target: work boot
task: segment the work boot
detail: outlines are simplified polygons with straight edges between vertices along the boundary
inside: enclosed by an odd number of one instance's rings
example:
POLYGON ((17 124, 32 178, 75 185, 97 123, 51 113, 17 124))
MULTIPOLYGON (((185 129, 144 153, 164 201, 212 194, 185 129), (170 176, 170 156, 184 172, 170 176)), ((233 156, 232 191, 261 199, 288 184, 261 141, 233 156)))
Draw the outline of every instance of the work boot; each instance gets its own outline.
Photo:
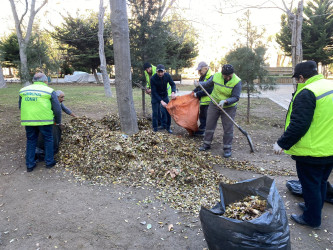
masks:
POLYGON ((35 165, 31 167, 27 167, 27 172, 32 172, 36 166, 36 163, 35 165))
POLYGON ((170 128, 168 129, 166 129, 169 134, 172 134, 173 132, 170 128))
POLYGON ((52 164, 48 165, 46 165, 46 168, 49 169, 55 166, 56 165, 56 161, 55 160, 52 164))
POLYGON ((205 134, 205 131, 199 131, 201 130, 194 132, 194 136, 202 136, 202 138, 205 134))
POLYGON ((206 144, 203 144, 203 145, 199 147, 199 151, 205 151, 210 149, 211 148, 210 145, 206 144))
POLYGON ((224 158, 228 158, 231 157, 232 153, 231 154, 231 150, 224 150, 223 158, 224 156, 224 158))
POLYGON ((157 130, 164 130, 166 128, 163 126, 158 126, 157 130))
POLYGON ((306 222, 304 221, 303 216, 303 215, 290 214, 292 215, 290 216, 292 220, 299 224, 303 225, 308 226, 316 230, 321 228, 319 227, 321 226, 314 227, 310 225, 306 222))

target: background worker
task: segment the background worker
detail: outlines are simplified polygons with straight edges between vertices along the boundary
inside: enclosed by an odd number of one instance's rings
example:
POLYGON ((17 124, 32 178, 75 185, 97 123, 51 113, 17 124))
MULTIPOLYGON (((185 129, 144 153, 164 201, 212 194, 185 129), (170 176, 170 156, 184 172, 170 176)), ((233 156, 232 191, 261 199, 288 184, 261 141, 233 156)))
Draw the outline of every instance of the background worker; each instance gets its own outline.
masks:
POLYGON ((147 62, 143 65, 145 77, 146 83, 146 93, 149 94, 151 93, 151 88, 150 79, 156 72, 156 68, 153 64, 152 66, 149 62, 147 62))
POLYGON ((65 96, 64 92, 60 90, 57 90, 55 91, 58 99, 61 105, 61 107, 62 111, 63 111, 67 114, 72 116, 73 117, 77 117, 70 109, 65 106, 63 102, 65 97, 65 96))
MULTIPOLYGON (((62 130, 62 124, 56 125, 53 124, 52 129, 53 140, 53 144, 54 154, 58 153, 61 138, 62 130)), ((41 133, 39 133, 36 151, 36 158, 39 162, 44 161, 45 155, 44 141, 43 137, 41 133)), ((70 109, 66 107, 63 103, 65 96, 64 92, 60 90, 56 90, 55 92, 61 106, 62 111, 63 111, 67 114, 73 117, 77 117, 70 109)))
MULTIPOLYGON (((236 114, 237 107, 237 103, 240 97, 242 85, 241 80, 234 72, 233 65, 227 64, 222 66, 222 71, 214 74, 213 78, 211 78, 207 81, 200 84, 205 88, 208 88, 214 86, 211 96, 225 111, 233 120, 236 114)), ((233 126, 232 122, 212 101, 209 105, 207 113, 207 120, 205 134, 203 142, 203 145, 199 147, 199 151, 204 151, 210 149, 214 134, 217 124, 218 118, 221 117, 224 134, 223 135, 223 155, 226 159, 232 155, 233 126)), ((199 83, 195 82, 195 86, 197 87, 199 83)))
POLYGON ((171 96, 172 100, 176 98, 175 91, 176 93, 176 86, 170 75, 171 74, 166 73, 164 65, 160 64, 156 67, 157 73, 150 78, 151 84, 151 99, 153 115, 152 124, 154 133, 158 131, 158 122, 159 108, 160 106, 160 111, 162 115, 161 126, 169 132, 167 133, 172 133, 171 127, 171 117, 166 108, 166 107, 169 102, 167 86, 169 84, 172 90, 171 96))
MULTIPOLYGON (((211 100, 210 99, 207 95, 201 88, 201 86, 197 87, 193 90, 194 94, 194 96, 200 100, 199 119, 200 123, 199 128, 200 129, 193 134, 201 136, 204 135, 205 131, 206 125, 207 112, 209 104, 211 100)), ((198 70, 198 74, 200 75, 199 81, 202 82, 207 81, 211 78, 213 77, 212 73, 208 66, 206 62, 203 61, 199 63, 197 68, 195 69, 198 70)), ((215 85, 213 85, 206 89, 209 94, 211 94, 213 90, 214 86, 215 85)))
POLYGON ((33 84, 22 88, 19 93, 19 107, 21 110, 21 125, 25 126, 27 140, 26 153, 26 160, 27 172, 32 172, 36 165, 35 154, 39 131, 42 133, 44 140, 46 169, 55 166, 53 143, 52 128, 53 123, 61 124, 61 109, 59 101, 53 89, 47 86, 48 79, 44 73, 36 73, 33 78, 33 84))
POLYGON ((327 181, 333 168, 333 145, 332 141, 333 135, 333 82, 325 79, 323 75, 317 73, 317 64, 313 61, 307 61, 296 65, 293 76, 298 84, 298 88, 294 94, 287 113, 285 125, 285 130, 283 134, 274 145, 273 149, 276 154, 280 154, 283 150, 293 158, 296 162, 296 166, 297 174, 301 183, 304 202, 297 205, 304 211, 301 215, 292 214, 291 217, 296 223, 316 228, 321 225, 321 215, 327 189, 327 181))

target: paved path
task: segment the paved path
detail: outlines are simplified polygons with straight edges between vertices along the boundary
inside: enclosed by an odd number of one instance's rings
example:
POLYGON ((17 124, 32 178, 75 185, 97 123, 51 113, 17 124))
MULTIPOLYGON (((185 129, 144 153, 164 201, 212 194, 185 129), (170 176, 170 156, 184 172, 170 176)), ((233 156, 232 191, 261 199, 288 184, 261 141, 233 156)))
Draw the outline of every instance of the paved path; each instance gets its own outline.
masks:
MULTIPOLYGON (((268 98, 282 107, 287 110, 292 96, 293 91, 294 93, 293 85, 277 85, 276 90, 263 91, 259 94, 250 95, 252 96, 250 97, 268 98)), ((192 91, 180 91, 176 93, 178 94, 176 95, 182 95, 190 93, 192 91)), ((247 97, 247 93, 242 93, 240 98, 245 98, 247 97)))

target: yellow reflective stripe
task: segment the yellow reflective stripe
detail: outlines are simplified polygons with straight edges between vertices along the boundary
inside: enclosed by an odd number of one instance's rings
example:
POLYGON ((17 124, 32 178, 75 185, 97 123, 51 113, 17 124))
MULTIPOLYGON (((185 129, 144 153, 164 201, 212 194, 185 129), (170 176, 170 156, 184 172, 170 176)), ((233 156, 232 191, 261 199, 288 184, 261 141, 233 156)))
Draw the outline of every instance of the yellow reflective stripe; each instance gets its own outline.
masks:
POLYGON ((51 93, 49 92, 44 91, 40 90, 28 89, 30 90, 24 90, 19 92, 20 94, 24 92, 33 92, 33 91, 45 93, 51 95, 51 93))

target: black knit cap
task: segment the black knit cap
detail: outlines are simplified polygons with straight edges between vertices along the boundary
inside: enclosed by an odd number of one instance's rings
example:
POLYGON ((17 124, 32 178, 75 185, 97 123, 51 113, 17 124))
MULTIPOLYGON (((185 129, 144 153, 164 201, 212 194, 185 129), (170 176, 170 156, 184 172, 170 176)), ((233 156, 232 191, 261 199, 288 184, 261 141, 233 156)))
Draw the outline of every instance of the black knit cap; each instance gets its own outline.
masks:
POLYGON ((225 75, 232 75, 230 74, 234 73, 234 69, 232 65, 230 64, 225 64, 224 66, 223 64, 222 70, 222 74, 225 75))
POLYGON ((146 62, 145 64, 144 62, 143 68, 144 70, 153 66, 148 62, 146 62))
POLYGON ((318 74, 316 62, 311 60, 309 61, 308 61, 300 63, 297 64, 294 70, 294 74, 293 74, 292 78, 299 78, 300 74, 301 75, 305 78, 309 78, 313 76, 314 75, 318 74))

